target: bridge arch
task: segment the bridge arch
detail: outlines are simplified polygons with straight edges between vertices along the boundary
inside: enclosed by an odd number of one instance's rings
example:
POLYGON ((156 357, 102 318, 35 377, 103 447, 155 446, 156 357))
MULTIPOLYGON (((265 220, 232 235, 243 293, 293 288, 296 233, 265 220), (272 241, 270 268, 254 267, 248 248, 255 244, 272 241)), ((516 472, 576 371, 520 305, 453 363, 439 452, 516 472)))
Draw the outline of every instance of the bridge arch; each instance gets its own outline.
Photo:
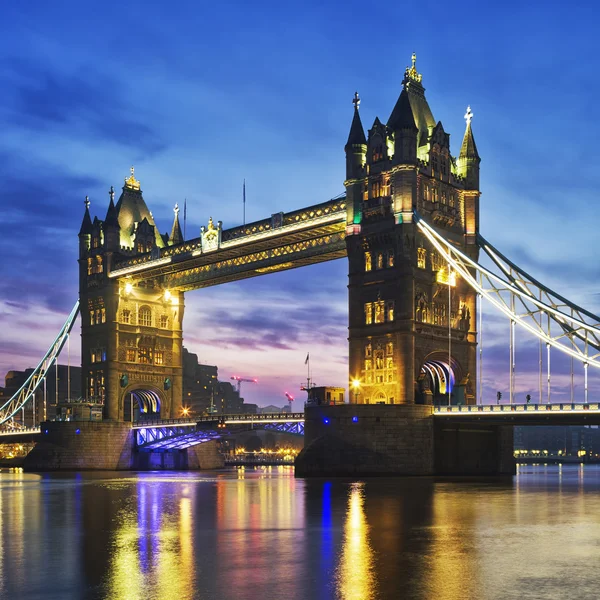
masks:
POLYGON ((448 392, 450 392, 451 403, 457 403, 456 386, 462 382, 464 376, 462 367, 454 356, 449 357, 448 352, 440 351, 434 351, 427 355, 421 362, 417 379, 417 386, 415 392, 415 402, 422 404, 431 402, 435 404, 444 404, 448 402, 448 392))
POLYGON ((160 390, 153 386, 141 384, 134 384, 124 391, 122 403, 122 412, 124 421, 136 421, 142 418, 159 418, 161 414, 161 409, 165 404, 165 400, 160 390))

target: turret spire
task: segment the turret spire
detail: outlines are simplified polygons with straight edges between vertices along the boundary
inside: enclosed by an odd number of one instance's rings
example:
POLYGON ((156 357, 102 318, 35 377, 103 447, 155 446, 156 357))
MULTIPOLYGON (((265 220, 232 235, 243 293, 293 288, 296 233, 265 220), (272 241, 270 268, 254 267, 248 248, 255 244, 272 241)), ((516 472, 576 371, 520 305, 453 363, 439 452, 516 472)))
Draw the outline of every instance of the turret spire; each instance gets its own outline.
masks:
POLYGON ((473 116, 470 105, 468 106, 464 117, 466 121, 466 128, 459 156, 459 158, 466 158, 479 160, 480 159, 474 139, 471 126, 471 123, 473 116))
POLYGON ((176 203, 173 210, 174 212, 174 220, 172 230, 169 239, 169 245, 174 245, 182 243, 184 241, 180 225, 178 216, 180 211, 178 204, 176 203))
POLYGON ((105 219, 104 224, 104 228, 110 227, 114 227, 119 228, 118 216, 114 202, 114 189, 112 185, 109 191, 109 199, 110 197, 109 205, 105 219))
POLYGON ((85 206, 85 211, 79 235, 91 235, 93 229, 92 224, 91 218, 89 210, 90 202, 87 195, 84 202, 85 206))
POLYGON ((356 92, 352 101, 354 105, 354 114, 349 135, 345 149, 347 153, 351 145, 366 145, 366 138, 360 117, 359 112, 360 98, 358 92, 356 92))

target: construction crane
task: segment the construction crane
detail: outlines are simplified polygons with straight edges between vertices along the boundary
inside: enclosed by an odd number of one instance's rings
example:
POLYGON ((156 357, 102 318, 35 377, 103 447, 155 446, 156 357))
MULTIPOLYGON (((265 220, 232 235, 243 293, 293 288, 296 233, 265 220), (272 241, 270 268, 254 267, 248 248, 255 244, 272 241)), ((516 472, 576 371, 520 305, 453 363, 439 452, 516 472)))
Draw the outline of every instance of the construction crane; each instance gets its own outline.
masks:
POLYGON ((294 401, 294 397, 290 394, 287 392, 285 392, 285 396, 289 403, 289 411, 291 414, 292 410, 292 402, 294 401))
POLYGON ((230 379, 236 381, 237 383, 237 391, 239 396, 241 397, 241 386, 242 382, 251 383, 258 383, 258 379, 254 378, 245 378, 237 376, 231 376, 230 379))

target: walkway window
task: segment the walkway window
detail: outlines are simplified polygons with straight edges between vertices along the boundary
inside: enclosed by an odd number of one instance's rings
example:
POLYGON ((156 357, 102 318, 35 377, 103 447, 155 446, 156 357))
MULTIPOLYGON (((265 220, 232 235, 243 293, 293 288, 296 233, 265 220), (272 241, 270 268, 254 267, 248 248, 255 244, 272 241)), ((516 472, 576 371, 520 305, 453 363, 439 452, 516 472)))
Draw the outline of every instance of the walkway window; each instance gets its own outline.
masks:
POLYGON ((93 272, 93 260, 92 258, 88 258, 87 261, 87 271, 88 275, 91 275, 93 272))
POLYGON ((126 360, 129 362, 135 362, 136 360, 136 354, 137 354, 135 349, 127 349, 126 354, 126 360))
POLYGON ((372 257, 371 252, 367 251, 365 253, 365 271, 368 272, 372 270, 372 257))
POLYGON ((95 312, 94 310, 90 310, 90 325, 95 325, 96 321, 95 320, 95 312))
POLYGON ((366 359, 365 362, 365 369, 366 371, 371 370, 372 366, 372 362, 371 359, 366 359))
POLYGON ((148 327, 152 326, 152 316, 150 308, 146 306, 139 308, 138 323, 139 325, 148 327))
POLYGON ((161 315, 159 323, 161 328, 166 329, 168 326, 168 317, 165 315, 161 315))
POLYGON ((417 249, 417 264, 418 268, 426 269, 426 266, 427 250, 421 247, 417 249))
POLYGON ((386 354, 389 355, 393 355, 393 342, 388 342, 386 345, 386 354))
POLYGON ((365 356, 368 358, 372 356, 372 344, 370 343, 366 345, 365 350, 365 356))
POLYGON ((131 322, 131 312, 128 310, 123 310, 122 315, 122 321, 123 323, 128 324, 131 322))
POLYGON ((154 354, 154 364, 157 365, 163 365, 164 363, 164 352, 162 351, 156 351, 154 354))
POLYGON ((384 266, 383 259, 383 255, 382 253, 378 253, 377 256, 377 269, 382 269, 384 266))
POLYGON ((394 265, 394 251, 392 250, 388 250, 387 253, 387 266, 389 267, 393 267, 394 265))

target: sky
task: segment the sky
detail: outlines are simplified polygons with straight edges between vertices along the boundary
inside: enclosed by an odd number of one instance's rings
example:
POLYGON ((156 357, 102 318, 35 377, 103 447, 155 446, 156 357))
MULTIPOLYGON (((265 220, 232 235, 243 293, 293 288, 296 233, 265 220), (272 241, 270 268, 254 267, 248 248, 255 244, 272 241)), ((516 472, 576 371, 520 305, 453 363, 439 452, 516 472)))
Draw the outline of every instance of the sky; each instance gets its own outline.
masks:
MULTIPOLYGON (((77 298, 77 237, 87 194, 90 198, 92 215, 105 216, 110 185, 119 190, 132 165, 161 232, 170 231, 174 204, 187 200, 187 238, 197 237, 210 215, 227 229, 242 223, 242 181, 247 180, 247 222, 325 201, 344 191, 344 148, 352 117, 353 92, 360 91, 362 121, 367 130, 376 116, 386 121, 401 90, 402 75, 414 51, 433 115, 451 135, 451 153, 460 151, 466 105, 472 106, 474 134, 481 158, 481 233, 539 280, 589 309, 598 312, 598 176, 600 158, 598 110, 600 59, 596 44, 599 7, 592 1, 570 6, 552 1, 486 3, 423 1, 414 6, 405 3, 323 2, 104 2, 95 6, 67 1, 56 3, 33 1, 2 6, 0 49, 0 373, 37 365, 77 298)), ((333 262, 187 293, 183 343, 205 363, 218 365, 222 381, 235 374, 259 379, 241 390, 247 402, 284 405, 286 390, 300 398, 299 385, 306 378, 305 357, 310 352, 314 383, 347 387, 347 268, 344 259, 333 262)), ((506 388, 508 377, 507 324, 485 312, 485 393, 506 388)), ((518 350, 517 392, 532 392, 537 375, 535 346, 525 340, 518 350)), ((569 369, 558 364, 557 392, 564 395, 569 369)), ((73 335, 72 360, 78 360, 78 335, 73 335)))

